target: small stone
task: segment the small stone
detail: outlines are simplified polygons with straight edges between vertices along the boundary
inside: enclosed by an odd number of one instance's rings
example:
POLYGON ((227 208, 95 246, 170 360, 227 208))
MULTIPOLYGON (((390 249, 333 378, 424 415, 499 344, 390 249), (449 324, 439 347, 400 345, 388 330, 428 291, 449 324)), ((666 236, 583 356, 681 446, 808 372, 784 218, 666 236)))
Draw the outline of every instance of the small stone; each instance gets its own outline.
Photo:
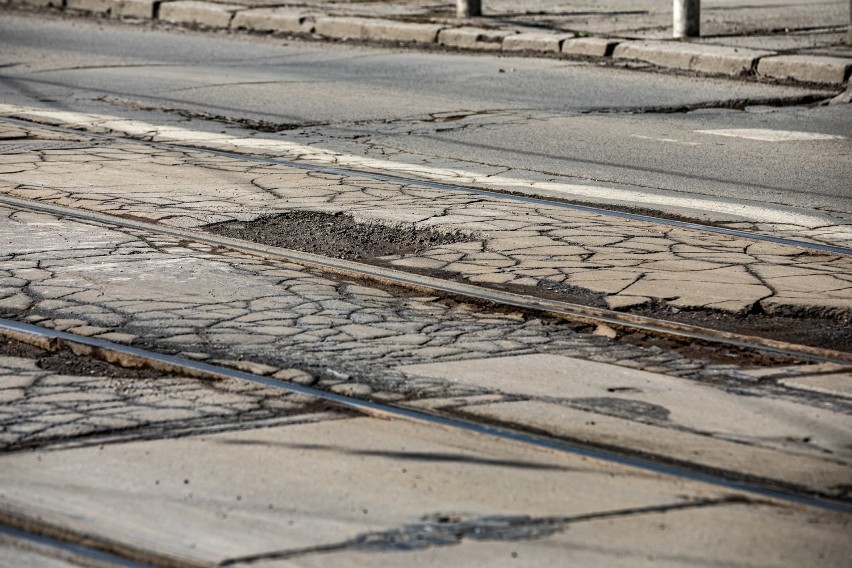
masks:
POLYGON ((303 371, 296 369, 283 369, 271 375, 273 378, 284 381, 304 386, 313 386, 317 381, 315 377, 303 371))
POLYGON ((352 383, 343 383, 332 386, 330 390, 335 393, 346 396, 358 397, 369 396, 372 392, 372 388, 367 385, 352 383))
POLYGON ((611 339, 615 339, 618 335, 615 329, 609 326, 604 324, 599 324, 596 328, 591 334, 601 336, 607 337, 611 339))

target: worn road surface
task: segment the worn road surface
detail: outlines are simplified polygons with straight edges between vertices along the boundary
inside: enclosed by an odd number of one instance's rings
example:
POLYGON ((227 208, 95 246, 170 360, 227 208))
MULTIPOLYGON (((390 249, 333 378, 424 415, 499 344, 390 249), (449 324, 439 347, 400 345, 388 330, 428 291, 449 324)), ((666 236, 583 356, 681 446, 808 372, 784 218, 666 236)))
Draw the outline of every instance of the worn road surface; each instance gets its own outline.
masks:
POLYGON ((214 34, 4 13, 0 21, 0 462, 0 566, 27 565, 284 566, 849 566, 852 511, 852 151, 850 105, 796 105, 804 97, 835 95, 808 88, 662 74, 576 62, 441 53, 214 34), (123 345, 243 373, 227 376, 137 363, 123 345), (679 330, 698 325, 710 335, 666 333, 636 324, 643 317, 679 330), (642 218, 568 206, 587 202, 645 213, 642 218), (578 310, 584 317, 535 308, 537 300, 578 310), (663 215, 715 225, 671 224, 663 215), (47 341, 39 332, 74 334, 47 341))

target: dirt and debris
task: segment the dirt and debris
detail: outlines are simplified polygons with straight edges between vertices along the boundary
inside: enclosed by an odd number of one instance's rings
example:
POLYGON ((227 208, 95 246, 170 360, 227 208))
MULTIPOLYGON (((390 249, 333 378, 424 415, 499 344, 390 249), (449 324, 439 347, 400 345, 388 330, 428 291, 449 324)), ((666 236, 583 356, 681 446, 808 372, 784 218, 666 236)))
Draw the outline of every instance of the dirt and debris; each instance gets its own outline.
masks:
POLYGON ((207 225, 206 230, 223 236, 347 260, 375 261, 382 256, 412 254, 438 246, 470 240, 471 236, 458 232, 446 232, 430 229, 418 228, 412 224, 391 226, 377 223, 360 223, 349 215, 310 211, 293 211, 278 215, 262 217, 250 222, 231 221, 207 225))
MULTIPOLYGON (((108 378, 150 379, 162 377, 164 372, 151 369, 141 368, 127 368, 112 364, 96 358, 76 355, 67 348, 52 352, 24 342, 9 338, 0 336, 0 355, 30 359, 34 359, 39 368, 55 373, 67 375, 84 376, 96 376, 108 378)), ((169 375, 174 376, 174 372, 169 375)))

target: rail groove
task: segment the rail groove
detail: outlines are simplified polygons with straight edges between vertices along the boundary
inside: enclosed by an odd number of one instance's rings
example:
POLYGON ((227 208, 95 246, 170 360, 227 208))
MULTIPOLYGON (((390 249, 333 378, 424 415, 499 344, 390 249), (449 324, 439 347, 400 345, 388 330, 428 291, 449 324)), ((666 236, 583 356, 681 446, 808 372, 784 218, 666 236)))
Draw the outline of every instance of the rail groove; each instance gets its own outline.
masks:
POLYGON ((447 428, 558 453, 579 456, 742 492, 755 498, 772 499, 852 515, 852 503, 837 500, 793 487, 781 486, 768 480, 762 483, 687 467, 595 447, 537 435, 522 431, 411 408, 365 400, 206 363, 117 344, 101 339, 82 336, 0 318, 0 335, 53 350, 64 346, 78 354, 98 357, 108 361, 131 366, 145 366, 166 372, 178 372, 184 375, 201 378, 227 378, 250 382, 279 390, 310 397, 367 415, 390 419, 401 419, 447 428))
POLYGON ((339 259, 209 234, 201 231, 184 229, 26 199, 0 195, 0 203, 12 207, 46 213, 59 217, 99 223, 125 229, 140 230, 206 244, 266 258, 290 262, 322 271, 416 289, 429 293, 440 293, 562 318, 577 322, 596 325, 603 324, 645 332, 713 343, 824 362, 847 364, 852 362, 852 353, 826 349, 736 333, 654 318, 509 292, 412 273, 400 270, 339 259))
POLYGON ((667 226, 791 246, 813 251, 852 256, 852 247, 824 244, 680 220, 622 211, 526 195, 432 181, 335 166, 327 166, 306 163, 177 143, 160 142, 70 128, 10 117, 0 117, 0 121, 23 126, 43 128, 65 133, 76 134, 83 132, 89 136, 114 141, 120 141, 185 152, 200 153, 259 163, 279 165, 299 170, 340 175, 451 192, 459 192, 513 202, 545 206, 667 226))

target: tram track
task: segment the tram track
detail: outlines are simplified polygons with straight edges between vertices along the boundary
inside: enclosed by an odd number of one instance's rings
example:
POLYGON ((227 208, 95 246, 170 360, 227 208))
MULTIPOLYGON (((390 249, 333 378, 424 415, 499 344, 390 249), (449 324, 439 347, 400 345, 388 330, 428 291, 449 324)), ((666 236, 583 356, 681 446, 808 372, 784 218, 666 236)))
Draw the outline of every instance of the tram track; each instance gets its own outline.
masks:
MULTIPOLYGON (((418 409, 406 405, 405 401, 389 404, 340 394, 205 362, 114 343, 103 339, 88 337, 0 318, 0 335, 48 350, 68 349, 79 356, 98 358, 120 366, 143 367, 166 373, 178 373, 188 378, 211 379, 236 379, 291 394, 301 395, 342 409, 382 419, 411 421, 534 448, 545 451, 588 458, 686 480, 695 481, 744 493, 755 499, 768 499, 808 506, 845 514, 852 514, 852 503, 779 481, 757 478, 730 471, 719 470, 631 453, 629 448, 617 449, 579 443, 557 437, 542 435, 520 427, 511 427, 484 420, 476 420, 450 412, 418 409)), ((111 443, 120 443, 122 439, 114 439, 111 443)))
POLYGON ((309 268, 353 278, 400 286, 427 293, 447 295, 489 305, 522 310, 543 315, 552 316, 583 324, 614 326, 621 329, 672 337, 682 340, 695 341, 769 353, 786 357, 845 365, 852 362, 852 353, 742 334, 650 317, 637 315, 511 292, 369 264, 340 259, 215 235, 197 230, 184 229, 102 213, 32 200, 0 195, 0 204, 15 208, 50 214, 62 218, 97 223, 116 228, 138 230, 200 243, 270 259, 292 262, 309 268))
MULTIPOLYGON (((297 264, 317 271, 359 280, 366 280, 504 309, 508 308, 589 325, 606 325, 620 329, 771 354, 791 359, 832 363, 847 366, 852 360, 850 353, 757 337, 522 294, 384 267, 260 244, 216 235, 200 230, 191 230, 73 207, 2 195, 0 203, 10 208, 38 212, 66 219, 181 239, 254 256, 297 264)), ((234 378, 293 393, 304 395, 367 415, 416 421, 527 445, 550 451, 568 453, 703 482, 763 497, 797 503, 850 514, 852 507, 846 502, 783 482, 746 476, 734 471, 714 470, 705 464, 695 465, 654 456, 640 455, 625 448, 614 448, 563 439, 485 420, 439 411, 423 411, 400 404, 385 404, 285 382, 246 372, 118 345, 105 341, 8 321, 0 322, 0 329, 5 334, 50 346, 75 345, 81 352, 111 360, 199 377, 234 378)), ((342 173, 374 179, 432 187, 425 182, 375 174, 309 165, 218 151, 121 138, 172 150, 203 152, 237 159, 279 164, 312 171, 342 173)), ((826 247, 805 242, 771 238, 735 230, 734 235, 838 254, 852 254, 852 250, 841 247, 826 247)), ((494 197, 559 206, 557 202, 447 185, 448 190, 478 192, 494 197)), ((610 212, 619 217, 659 223, 660 219, 610 212)), ((706 231, 707 227, 681 224, 676 226, 706 231)), ((36 123, 18 121, 31 127, 36 123)), ((436 184, 434 188, 441 189, 444 184, 436 184)), ((61 128, 65 132, 80 132, 61 128)))

